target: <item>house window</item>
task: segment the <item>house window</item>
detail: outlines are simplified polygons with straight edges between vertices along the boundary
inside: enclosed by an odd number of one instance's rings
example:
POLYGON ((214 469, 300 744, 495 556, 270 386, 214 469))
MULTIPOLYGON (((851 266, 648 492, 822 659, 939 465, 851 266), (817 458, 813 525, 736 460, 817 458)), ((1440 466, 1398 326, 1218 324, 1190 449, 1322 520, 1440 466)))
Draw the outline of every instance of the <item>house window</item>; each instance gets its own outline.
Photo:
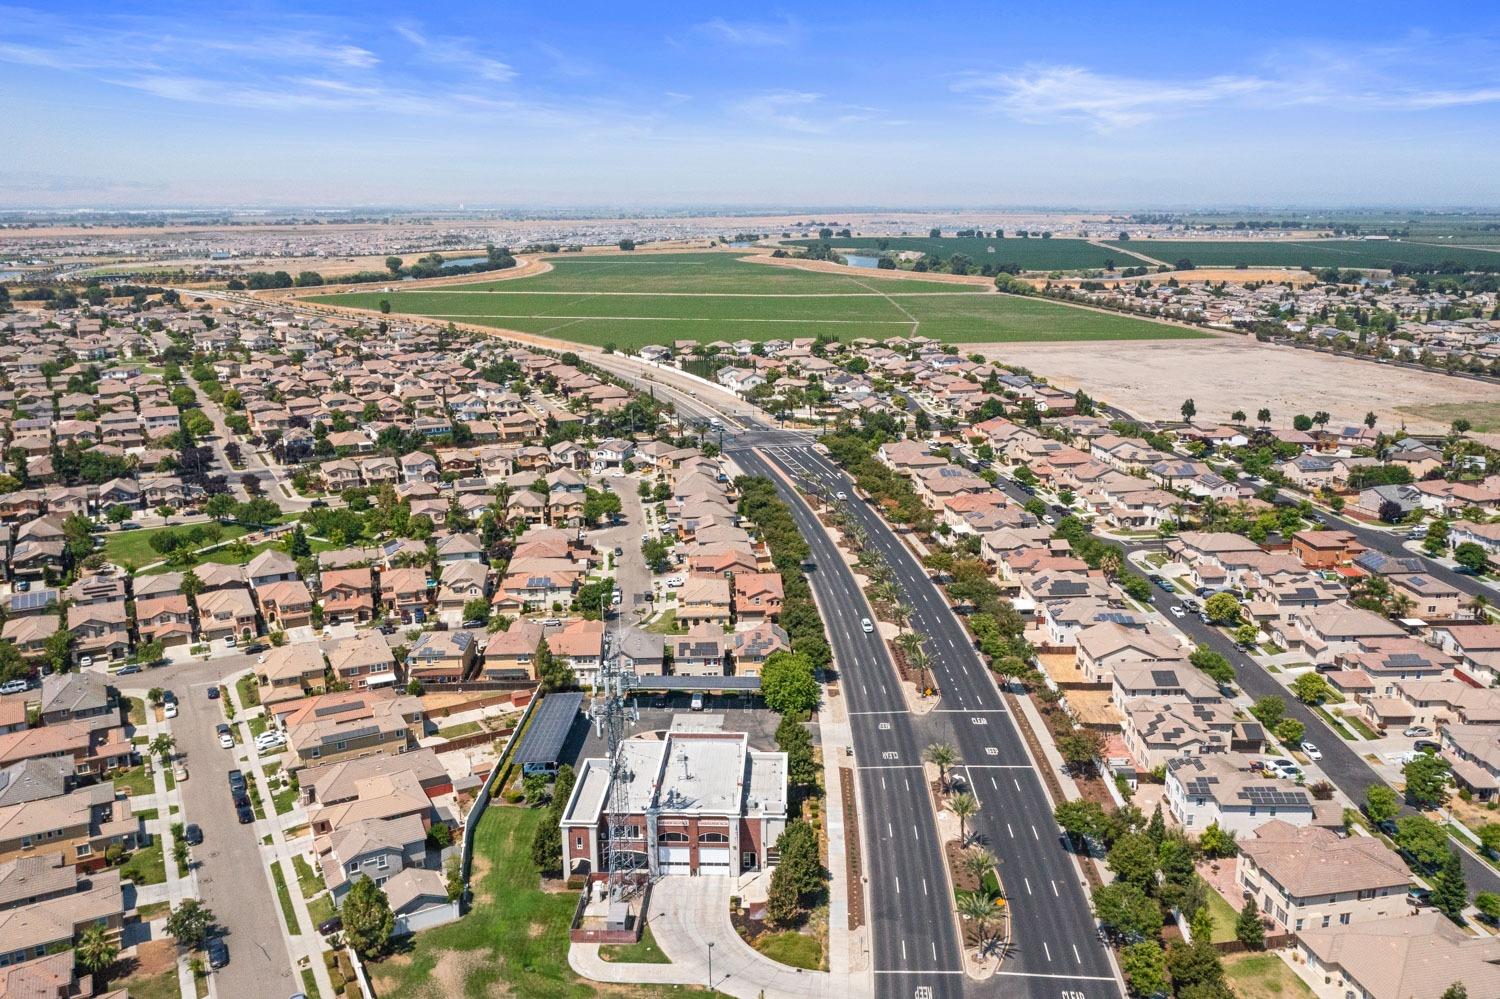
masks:
POLYGON ((708 832, 700 834, 699 839, 700 843, 728 844, 729 840, 728 834, 717 832, 708 832))
POLYGON ((360 865, 358 861, 352 861, 347 866, 347 870, 350 875, 357 873, 360 865))
POLYGON ((1351 914, 1346 912, 1341 914, 1339 919, 1340 925, 1348 925, 1351 920, 1351 914))
POLYGON ((678 832, 664 832, 659 837, 659 841, 663 843, 685 843, 689 842, 689 838, 686 833, 678 832))
POLYGON ((381 855, 378 859, 375 865, 378 870, 384 870, 388 868, 388 859, 385 855, 381 855))
POLYGON ((92 851, 91 845, 87 843, 79 843, 76 848, 76 855, 79 857, 83 857, 91 855, 92 851))

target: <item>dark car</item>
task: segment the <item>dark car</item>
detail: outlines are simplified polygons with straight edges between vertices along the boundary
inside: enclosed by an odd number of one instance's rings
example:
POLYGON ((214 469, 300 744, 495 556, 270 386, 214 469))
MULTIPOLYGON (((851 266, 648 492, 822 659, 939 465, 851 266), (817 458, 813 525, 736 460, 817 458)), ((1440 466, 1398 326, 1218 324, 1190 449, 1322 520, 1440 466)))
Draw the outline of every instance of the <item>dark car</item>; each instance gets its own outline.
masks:
POLYGON ((379 630, 381 634, 388 635, 394 634, 397 630, 395 625, 390 623, 385 623, 380 626, 379 630))
POLYGON ((212 686, 208 688, 207 695, 209 699, 215 700, 220 697, 220 692, 218 686, 212 686))
POLYGON ((250 801, 246 793, 242 790, 232 791, 232 799, 234 806, 238 809, 242 809, 250 807, 250 801))
POLYGON ((229 786, 233 789, 242 789, 246 786, 246 781, 242 772, 237 769, 231 769, 227 775, 227 779, 229 786))
POLYGON ((199 845, 203 842, 203 835, 200 826, 195 823, 189 823, 184 830, 184 838, 187 843, 194 846, 199 845))
POLYGON ((340 931, 342 928, 342 920, 340 916, 335 916, 317 925, 318 932, 322 935, 327 936, 340 931))
POLYGON ((116 672, 115 676, 123 676, 137 674, 142 671, 142 667, 136 663, 130 663, 123 666, 116 672))
POLYGON ((225 967, 229 962, 229 952, 227 946, 221 938, 212 937, 205 944, 205 949, 207 953, 210 967, 214 969, 225 967))
POLYGON ((267 651, 269 647, 266 643, 257 642, 246 646, 242 651, 246 654, 257 654, 267 651))
POLYGON ((319 509, 323 509, 328 507, 328 503, 324 500, 320 499, 314 499, 310 504, 310 508, 319 509))
POLYGON ((251 824, 254 820, 254 814, 252 808, 247 804, 237 808, 237 816, 240 824, 251 824))

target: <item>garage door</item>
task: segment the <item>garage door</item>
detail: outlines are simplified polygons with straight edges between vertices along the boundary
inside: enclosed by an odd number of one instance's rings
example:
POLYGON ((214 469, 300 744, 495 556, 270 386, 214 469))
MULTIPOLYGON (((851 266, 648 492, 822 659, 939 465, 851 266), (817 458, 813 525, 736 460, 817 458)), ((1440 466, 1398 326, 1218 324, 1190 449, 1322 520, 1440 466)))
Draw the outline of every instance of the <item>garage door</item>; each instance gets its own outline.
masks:
POLYGON ((661 874, 691 874, 691 850, 689 846, 675 847, 659 846, 658 851, 658 861, 661 874))
POLYGON ((731 854, 729 849, 711 849, 699 847, 699 873, 706 875, 730 875, 731 854))

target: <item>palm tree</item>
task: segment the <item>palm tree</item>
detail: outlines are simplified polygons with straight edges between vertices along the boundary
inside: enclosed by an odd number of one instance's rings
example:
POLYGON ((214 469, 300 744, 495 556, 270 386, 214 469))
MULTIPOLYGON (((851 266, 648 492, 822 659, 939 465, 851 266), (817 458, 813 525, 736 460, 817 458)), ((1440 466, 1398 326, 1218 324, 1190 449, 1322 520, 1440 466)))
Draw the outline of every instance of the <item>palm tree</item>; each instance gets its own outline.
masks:
POLYGON ((993 871, 997 863, 996 858, 988 851, 981 847, 975 847, 966 851, 960 856, 958 864, 961 871, 972 876, 982 889, 985 876, 993 871))
POLYGON ((932 743, 923 752, 923 760, 940 768, 940 785, 946 789, 947 785, 947 771, 959 762, 959 756, 957 750, 951 745, 943 743, 932 743))
POLYGON ((913 609, 910 605, 903 602, 898 602, 891 609, 891 613, 899 628, 905 628, 911 617, 913 609))
POLYGON ((962 792, 952 796, 948 802, 949 809, 959 818, 961 825, 960 844, 967 843, 967 820, 975 815, 980 809, 980 804, 977 798, 967 792, 962 792))
POLYGON ((1108 579, 1112 579, 1120 574, 1123 567, 1123 557, 1118 549, 1110 547, 1100 556, 1100 568, 1108 579))
POLYGON ((906 655, 909 660, 921 653, 926 638, 918 632, 904 632, 895 639, 896 643, 906 655))
POLYGON ((75 949, 77 964, 92 975, 97 976, 109 969, 119 957, 119 946, 104 925, 96 923, 88 926, 81 935, 75 949))
POLYGON ((1265 425, 1271 421, 1271 409, 1262 407, 1257 412, 1257 419, 1260 424, 1265 425))
POLYGON ((1002 915, 998 902, 981 891, 960 893, 957 902, 957 910, 962 917, 975 923, 977 942, 980 951, 984 952, 988 943, 988 928, 1002 915))

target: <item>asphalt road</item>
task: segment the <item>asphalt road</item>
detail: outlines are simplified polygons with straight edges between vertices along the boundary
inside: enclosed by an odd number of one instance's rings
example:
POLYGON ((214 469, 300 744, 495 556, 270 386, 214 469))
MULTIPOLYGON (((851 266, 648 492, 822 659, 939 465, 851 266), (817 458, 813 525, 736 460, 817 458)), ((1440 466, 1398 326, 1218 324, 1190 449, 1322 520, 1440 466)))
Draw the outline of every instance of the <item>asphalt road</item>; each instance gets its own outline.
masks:
POLYGON ((259 823, 240 825, 233 808, 227 781, 228 770, 241 766, 237 758, 247 750, 242 745, 231 751, 219 747, 214 727, 224 720, 221 700, 208 700, 207 690, 222 678, 249 666, 250 656, 234 656, 210 661, 187 663, 153 669, 131 678, 149 687, 160 686, 175 692, 181 710, 171 729, 191 777, 181 785, 185 821, 199 824, 205 841, 192 850, 202 900, 215 915, 230 951, 230 964, 215 973, 217 994, 224 997, 292 995, 302 989, 275 913, 279 904, 273 894, 261 855, 259 823))
POLYGON ((734 456, 746 471, 771 478, 786 501, 818 567, 807 575, 820 603, 839 674, 839 690, 849 714, 856 761, 876 995, 908 997, 925 988, 932 997, 962 996, 965 979, 946 868, 921 759, 924 743, 907 709, 894 667, 878 634, 866 634, 858 622, 872 614, 851 572, 808 506, 773 473, 766 457, 749 450, 734 456))
MULTIPOLYGON (((1122 992, 1097 930, 1081 876, 1053 818, 1053 806, 1024 742, 987 667, 983 664, 968 635, 915 556, 875 512, 855 498, 848 507, 890 565, 905 601, 913 608, 911 628, 927 636, 926 647, 942 698, 938 708, 914 722, 922 745, 940 741, 955 745, 964 764, 960 769, 982 809, 970 825, 978 840, 998 857, 1010 908, 1012 939, 999 977, 982 986, 970 985, 970 993, 1092 999, 1122 992)), ((853 484, 837 466, 810 447, 784 447, 774 452, 790 471, 853 496, 853 484)))
POLYGON ((1405 548, 1402 535, 1378 528, 1374 528, 1363 522, 1342 516, 1322 513, 1324 520, 1330 527, 1350 532, 1366 547, 1395 557, 1420 559, 1427 574, 1442 582, 1453 586, 1469 596, 1482 596, 1493 602, 1496 596, 1495 587, 1473 577, 1457 572, 1437 561, 1405 548))

